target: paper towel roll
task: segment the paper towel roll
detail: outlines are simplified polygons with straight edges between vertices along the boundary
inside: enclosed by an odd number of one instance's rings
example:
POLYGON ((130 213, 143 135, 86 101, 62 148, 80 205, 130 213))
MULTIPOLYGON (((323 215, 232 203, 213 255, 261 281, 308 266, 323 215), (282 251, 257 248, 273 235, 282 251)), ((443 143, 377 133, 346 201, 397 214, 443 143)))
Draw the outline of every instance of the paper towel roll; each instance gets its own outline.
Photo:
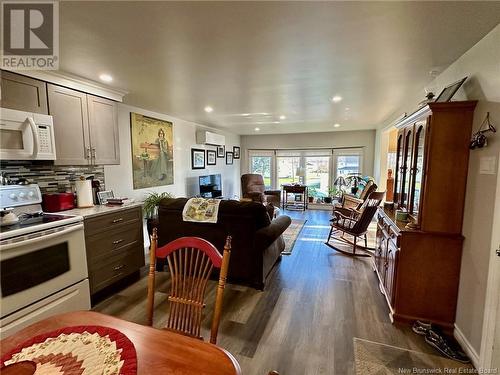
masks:
POLYGON ((79 208, 90 207, 94 206, 93 202, 93 198, 91 180, 76 180, 77 205, 79 208))

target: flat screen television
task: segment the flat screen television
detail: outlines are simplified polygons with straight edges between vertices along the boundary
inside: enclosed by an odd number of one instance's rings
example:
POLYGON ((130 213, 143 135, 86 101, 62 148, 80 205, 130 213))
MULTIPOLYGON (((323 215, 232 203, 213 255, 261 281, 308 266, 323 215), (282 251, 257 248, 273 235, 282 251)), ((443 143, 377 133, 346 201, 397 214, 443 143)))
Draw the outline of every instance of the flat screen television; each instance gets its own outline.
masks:
POLYGON ((199 184, 200 196, 207 198, 218 198, 222 197, 222 193, 221 174, 212 174, 214 175, 199 176, 199 184))

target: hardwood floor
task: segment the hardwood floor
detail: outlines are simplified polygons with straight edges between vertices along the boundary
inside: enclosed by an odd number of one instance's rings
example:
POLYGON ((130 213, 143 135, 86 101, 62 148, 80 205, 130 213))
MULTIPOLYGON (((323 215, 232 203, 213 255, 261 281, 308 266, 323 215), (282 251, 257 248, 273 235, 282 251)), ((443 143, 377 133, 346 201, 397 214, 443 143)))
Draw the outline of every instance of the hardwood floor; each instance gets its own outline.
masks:
MULTIPOLYGON (((283 257, 273 270, 265 291, 260 291, 235 285, 228 285, 225 292, 223 314, 217 343, 228 350, 238 359, 245 375, 262 375, 276 369, 282 375, 355 374, 354 365, 353 341, 355 337, 408 349, 435 354, 424 342, 423 338, 414 334, 408 327, 391 325, 388 311, 377 285, 377 281, 368 258, 352 258, 334 251, 324 244, 329 230, 328 221, 331 215, 327 211, 309 210, 303 213, 295 211, 285 211, 290 217, 308 219, 291 255, 283 257)), ((146 323, 146 277, 136 283, 96 305, 94 310, 142 324, 146 323)), ((169 279, 164 273, 157 277, 157 292, 155 296, 155 327, 162 327, 166 318, 166 296, 169 290, 169 279)), ((215 291, 215 282, 212 282, 207 293, 207 313, 204 320, 204 337, 208 339, 215 291)))

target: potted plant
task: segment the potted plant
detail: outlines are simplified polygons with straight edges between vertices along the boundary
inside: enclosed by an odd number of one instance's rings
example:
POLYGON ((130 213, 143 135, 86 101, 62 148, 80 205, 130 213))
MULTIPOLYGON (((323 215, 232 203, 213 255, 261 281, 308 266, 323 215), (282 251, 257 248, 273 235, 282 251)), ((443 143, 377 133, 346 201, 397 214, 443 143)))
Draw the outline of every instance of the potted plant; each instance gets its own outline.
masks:
POLYGON ((339 193, 339 189, 335 186, 334 186, 328 190, 328 196, 325 197, 324 200, 325 203, 330 204, 333 202, 333 198, 334 198, 338 197, 339 193))
POLYGON ((148 232, 151 237, 152 231, 154 227, 158 224, 158 208, 160 201, 166 198, 173 198, 173 195, 167 192, 157 193, 159 192, 150 192, 146 198, 143 203, 143 212, 146 219, 146 223, 148 232))

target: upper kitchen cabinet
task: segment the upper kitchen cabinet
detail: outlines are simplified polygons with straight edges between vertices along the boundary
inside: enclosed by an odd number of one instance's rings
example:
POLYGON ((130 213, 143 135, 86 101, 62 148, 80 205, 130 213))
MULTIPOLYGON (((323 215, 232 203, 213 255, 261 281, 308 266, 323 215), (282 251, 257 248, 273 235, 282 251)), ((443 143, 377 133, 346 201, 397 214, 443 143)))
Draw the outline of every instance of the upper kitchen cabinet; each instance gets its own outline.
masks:
POLYGON ((56 152, 57 158, 55 163, 59 165, 119 164, 119 146, 116 102, 91 95, 75 90, 61 87, 56 85, 48 84, 47 88, 49 105, 49 112, 54 118, 54 127, 56 143, 56 152))
POLYGON ((117 117, 117 108, 116 103, 110 100, 90 95, 87 95, 87 99, 89 118, 90 141, 91 149, 91 156, 94 163, 102 165, 107 164, 120 164, 119 153, 118 124, 117 117))
POLYGON ((46 87, 46 83, 42 81, 2 70, 1 73, 1 84, 0 107, 31 112, 46 114, 48 113, 46 87))
POLYGON ((78 91, 62 87, 56 85, 48 84, 47 88, 49 104, 49 112, 53 117, 56 148, 56 159, 55 164, 62 165, 84 165, 89 164, 91 155, 88 117, 87 98, 86 94, 78 91))

